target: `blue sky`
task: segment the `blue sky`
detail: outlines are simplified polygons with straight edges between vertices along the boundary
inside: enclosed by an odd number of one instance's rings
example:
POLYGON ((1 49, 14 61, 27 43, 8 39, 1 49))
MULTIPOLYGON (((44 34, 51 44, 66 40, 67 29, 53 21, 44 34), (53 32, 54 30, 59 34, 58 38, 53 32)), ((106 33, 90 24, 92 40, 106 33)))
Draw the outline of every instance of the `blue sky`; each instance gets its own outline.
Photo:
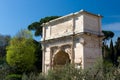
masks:
MULTIPOLYGON (((33 22, 38 21, 41 19, 39 18, 44 18, 46 16, 55 16, 53 15, 61 16, 69 14, 75 12, 80 11, 82 9, 96 14, 100 14, 104 16, 102 20, 102 29, 106 30, 110 30, 116 33, 115 34, 114 41, 119 35, 120 37, 120 0, 0 0, 0 34, 7 35, 9 35, 14 36, 19 30, 23 29, 27 29, 27 26, 33 22)), ((38 37, 37 40, 39 39, 38 37)))

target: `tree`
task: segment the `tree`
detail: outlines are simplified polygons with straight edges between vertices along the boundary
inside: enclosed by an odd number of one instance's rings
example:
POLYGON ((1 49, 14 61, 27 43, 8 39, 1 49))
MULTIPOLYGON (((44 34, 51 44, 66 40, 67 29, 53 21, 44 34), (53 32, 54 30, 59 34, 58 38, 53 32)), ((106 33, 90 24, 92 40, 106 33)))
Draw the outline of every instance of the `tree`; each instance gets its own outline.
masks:
POLYGON ((8 35, 1 35, 0 33, 0 57, 3 57, 1 58, 5 57, 6 51, 6 49, 5 49, 7 45, 8 45, 10 40, 10 36, 8 35))
POLYGON ((26 30, 22 29, 24 30, 21 29, 16 35, 17 38, 23 38, 28 39, 32 39, 33 35, 32 34, 29 30, 26 30))
MULTIPOLYGON (((114 33, 111 31, 107 31, 103 30, 102 32, 104 33, 104 36, 102 49, 102 53, 104 61, 105 63, 107 61, 108 63, 111 59, 111 57, 112 51, 111 53, 110 49, 107 44, 106 44, 108 40, 112 39, 114 37, 114 33)), ((113 45, 113 43, 111 41, 111 48, 113 45)), ((112 49, 112 50, 113 50, 114 49, 112 49)))
POLYGON ((35 68, 36 66, 35 72, 37 73, 38 71, 38 73, 41 72, 42 72, 42 49, 41 51, 42 48, 40 43, 35 40, 33 40, 34 44, 36 45, 36 49, 35 53, 36 57, 35 68))
POLYGON ((33 69, 34 68, 34 64, 36 60, 36 56, 35 53, 36 47, 34 43, 33 42, 32 38, 31 37, 30 38, 31 34, 30 32, 25 30, 21 30, 12 40, 11 38, 10 44, 7 48, 7 52, 6 59, 7 63, 12 67, 13 67, 18 71, 16 72, 21 73, 29 71, 33 69), (25 35, 27 36, 24 36, 25 35))
POLYGON ((42 24, 50 21, 51 20, 61 17, 59 16, 47 16, 49 17, 41 18, 39 22, 34 22, 28 26, 28 30, 32 30, 35 31, 35 36, 42 36, 42 26, 43 28, 42 24))
POLYGON ((105 38, 104 36, 103 42, 104 40, 104 44, 106 44, 106 41, 114 37, 114 33, 111 31, 107 31, 103 30, 102 33, 103 31, 105 38))
POLYGON ((120 56, 120 38, 119 36, 115 45, 115 49, 116 59, 115 57, 116 61, 117 66, 118 65, 118 61, 117 61, 120 56))
POLYGON ((120 37, 118 37, 116 44, 117 56, 120 56, 120 37))
POLYGON ((111 38, 110 47, 110 57, 111 61, 113 64, 114 66, 115 60, 115 56, 113 43, 112 39, 111 38))

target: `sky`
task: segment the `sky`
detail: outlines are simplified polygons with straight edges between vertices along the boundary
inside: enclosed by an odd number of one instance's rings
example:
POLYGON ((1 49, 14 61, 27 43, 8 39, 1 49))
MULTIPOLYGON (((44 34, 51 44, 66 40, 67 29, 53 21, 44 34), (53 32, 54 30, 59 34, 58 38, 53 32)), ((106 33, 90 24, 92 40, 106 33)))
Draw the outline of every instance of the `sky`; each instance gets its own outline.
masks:
MULTIPOLYGON (((42 18, 46 17, 47 16, 63 16, 72 13, 80 11, 82 9, 95 14, 100 14, 103 16, 102 23, 102 29, 105 30, 109 30, 114 32, 115 33, 115 37, 113 38, 114 42, 120 34, 120 0, 0 0, 0 34, 4 35, 8 35, 15 36, 15 35, 19 30, 23 29, 27 29, 28 25, 34 22, 38 21, 42 18)), ((34 37, 35 39, 40 40, 40 37, 34 37)))

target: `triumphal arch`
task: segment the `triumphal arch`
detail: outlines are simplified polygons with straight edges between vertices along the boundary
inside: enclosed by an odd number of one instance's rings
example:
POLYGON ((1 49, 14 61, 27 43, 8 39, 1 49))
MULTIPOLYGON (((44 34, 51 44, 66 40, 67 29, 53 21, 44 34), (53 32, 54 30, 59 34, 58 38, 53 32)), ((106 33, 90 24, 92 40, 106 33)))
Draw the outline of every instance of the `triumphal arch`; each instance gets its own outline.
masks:
POLYGON ((69 63, 76 65, 74 66, 79 68, 80 67, 84 69, 94 64, 97 59, 102 56, 102 48, 101 50, 102 44, 102 40, 103 34, 101 30, 101 20, 102 16, 98 15, 82 10, 81 11, 64 16, 48 22, 43 24, 43 35, 41 43, 42 43, 43 57, 42 71, 46 73, 49 69, 53 69, 59 67, 60 67, 68 63, 69 63))

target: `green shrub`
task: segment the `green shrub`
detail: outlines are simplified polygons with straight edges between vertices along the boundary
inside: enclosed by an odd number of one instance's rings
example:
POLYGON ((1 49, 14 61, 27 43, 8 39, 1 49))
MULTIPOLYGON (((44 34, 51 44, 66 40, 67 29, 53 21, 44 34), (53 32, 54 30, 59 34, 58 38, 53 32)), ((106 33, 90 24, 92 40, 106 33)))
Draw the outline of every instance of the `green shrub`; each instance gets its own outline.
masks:
POLYGON ((53 70, 49 70, 47 74, 43 75, 41 74, 37 75, 33 73, 32 72, 29 76, 25 75, 23 76, 22 80, 120 80, 120 69, 119 65, 118 67, 115 67, 111 65, 106 63, 107 64, 103 64, 102 61, 98 61, 95 65, 90 68, 86 69, 84 69, 84 70, 80 68, 80 69, 74 67, 76 66, 72 65, 66 65, 60 68, 56 68, 53 70))
POLYGON ((22 76, 18 74, 11 74, 6 76, 6 80, 21 80, 21 78, 22 76))
POLYGON ((29 75, 24 74, 23 73, 22 80, 46 80, 45 76, 44 76, 41 74, 30 73, 29 75))

